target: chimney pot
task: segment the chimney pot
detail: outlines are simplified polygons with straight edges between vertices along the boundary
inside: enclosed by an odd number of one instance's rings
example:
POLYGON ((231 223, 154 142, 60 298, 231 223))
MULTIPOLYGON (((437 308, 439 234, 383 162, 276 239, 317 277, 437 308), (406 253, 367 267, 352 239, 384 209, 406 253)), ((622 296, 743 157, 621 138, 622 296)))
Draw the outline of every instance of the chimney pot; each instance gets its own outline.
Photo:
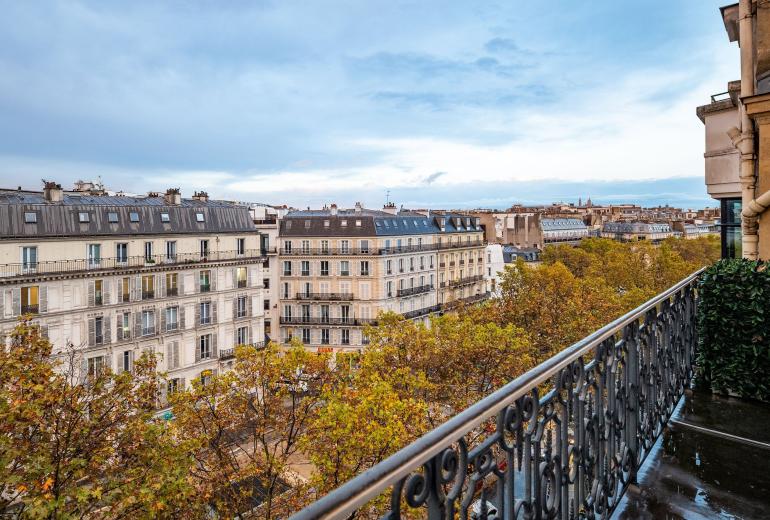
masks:
POLYGON ((44 181, 44 197, 46 201, 53 202, 61 202, 63 195, 63 191, 60 184, 52 181, 44 181))
POLYGON ((172 205, 177 206, 181 204, 181 192, 179 188, 168 188, 164 196, 164 200, 167 205, 172 205))
POLYGON ((207 202, 209 199, 208 193, 204 191, 195 191, 192 198, 195 200, 203 202, 207 202))

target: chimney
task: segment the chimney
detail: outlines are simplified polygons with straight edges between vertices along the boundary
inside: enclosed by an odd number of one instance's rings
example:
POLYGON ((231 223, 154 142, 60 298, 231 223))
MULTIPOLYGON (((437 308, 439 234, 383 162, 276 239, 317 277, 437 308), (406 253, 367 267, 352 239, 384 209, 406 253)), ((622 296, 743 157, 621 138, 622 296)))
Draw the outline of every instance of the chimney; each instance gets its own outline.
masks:
POLYGON ((207 202, 209 199, 207 192, 203 191, 198 191, 200 192, 195 191, 193 195, 192 199, 195 200, 202 202, 207 202))
POLYGON ((61 185, 56 183, 52 181, 44 181, 44 197, 46 201, 51 202, 61 202, 63 197, 63 191, 61 185))
POLYGON ((168 188, 165 194, 164 200, 167 205, 174 206, 179 206, 181 203, 181 193, 179 188, 168 188))
POLYGON ((362 205, 360 202, 356 202, 355 205, 355 212, 356 214, 360 214, 362 210, 362 205))
POLYGON ((332 203, 330 207, 330 212, 331 216, 337 216, 338 208, 336 204, 334 203, 332 203))
POLYGON ((392 215, 396 215, 398 212, 395 203, 391 202, 387 202, 383 207, 383 211, 392 215))

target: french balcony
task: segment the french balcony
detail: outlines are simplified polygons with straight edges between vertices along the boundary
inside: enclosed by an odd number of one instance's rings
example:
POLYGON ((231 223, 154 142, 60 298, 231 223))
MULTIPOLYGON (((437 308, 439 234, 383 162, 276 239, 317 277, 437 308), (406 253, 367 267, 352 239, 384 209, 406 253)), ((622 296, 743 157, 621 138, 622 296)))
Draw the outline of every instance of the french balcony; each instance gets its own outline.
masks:
POLYGON ((354 299, 353 293, 327 292, 298 292, 295 296, 296 301, 297 300, 332 301, 350 301, 354 299))
MULTIPOLYGON (((226 361, 235 358, 235 346, 234 347, 225 349, 219 349, 219 357, 220 361, 226 361)), ((263 349, 265 346, 265 341, 257 342, 236 345, 237 346, 241 346, 250 347, 259 350, 263 349)))
POLYGON ((142 270, 165 266, 191 265, 223 262, 240 263, 246 263, 262 261, 263 257, 259 249, 243 251, 241 255, 236 251, 210 251, 205 254, 195 253, 181 253, 170 259, 164 254, 148 256, 124 256, 108 258, 88 258, 65 260, 37 261, 34 265, 34 269, 30 269, 30 263, 16 263, 0 264, 0 280, 26 276, 56 275, 60 274, 84 272, 122 272, 128 270, 142 270))
POLYGON ((28 314, 35 315, 39 314, 39 305, 37 304, 28 304, 26 305, 22 305, 21 308, 21 314, 28 314))
POLYGON ((765 467, 770 445, 765 426, 770 422, 770 408, 734 411, 740 415, 721 416, 721 425, 715 425, 714 414, 723 413, 724 404, 708 398, 707 407, 691 389, 698 338, 696 328, 699 271, 503 386, 370 469, 357 476, 295 514, 292 519, 349 518, 357 510, 362 517, 403 518, 491 518, 491 508, 496 510, 495 518, 622 518, 763 518, 768 509, 770 486, 765 467), (738 417, 754 428, 713 433, 717 426, 728 430, 738 417), (753 506, 754 516, 719 514, 753 506), (378 502, 387 512, 370 502, 384 493, 390 500, 378 502), (722 450, 719 465, 715 451, 728 442, 732 450, 722 450))
POLYGON ((397 296, 402 297, 416 295, 426 293, 432 291, 434 286, 429 284, 415 287, 400 289, 397 290, 397 296))

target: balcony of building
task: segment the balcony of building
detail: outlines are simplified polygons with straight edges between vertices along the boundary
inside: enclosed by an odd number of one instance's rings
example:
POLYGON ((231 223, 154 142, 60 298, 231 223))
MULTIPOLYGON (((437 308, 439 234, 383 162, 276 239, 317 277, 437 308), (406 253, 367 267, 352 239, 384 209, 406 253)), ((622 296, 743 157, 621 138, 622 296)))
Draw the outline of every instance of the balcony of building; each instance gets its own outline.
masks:
POLYGON ((426 293, 431 291, 434 289, 434 285, 429 284, 413 287, 398 289, 397 294, 398 297, 403 297, 417 295, 426 293))
POLYGON ((226 361, 235 358, 235 351, 236 347, 241 346, 253 348, 256 350, 260 350, 265 348, 265 344, 264 340, 259 342, 256 342, 241 344, 235 346, 231 348, 221 349, 219 351, 219 357, 220 361, 226 361))
POLYGON ((369 324, 376 324, 376 320, 369 318, 341 317, 311 316, 281 316, 279 319, 280 324, 284 325, 313 326, 363 326, 369 324))
POLYGON ((42 261, 19 263, 0 264, 0 282, 12 281, 18 278, 37 278, 44 276, 100 272, 106 274, 149 269, 160 267, 176 268, 182 266, 202 264, 211 264, 223 262, 236 263, 249 263, 260 262, 264 259, 260 249, 240 251, 210 251, 203 253, 181 253, 170 256, 164 254, 147 256, 141 256, 88 258, 65 260, 42 261))
POLYGON ((295 295, 296 300, 328 301, 352 301, 354 297, 353 293, 331 292, 297 292, 295 295))
POLYGON ((459 287, 464 286, 471 285, 478 282, 483 280, 483 275, 472 275, 474 276, 469 276, 452 280, 449 281, 449 287, 459 287))
POLYGON ((698 272, 666 291, 532 369, 294 515, 293 519, 346 518, 358 510, 361 517, 406 518, 641 518, 766 518, 770 505, 770 483, 765 462, 770 459, 770 404, 717 396, 693 388, 697 343, 698 272), (384 494, 389 500, 375 504, 371 501, 384 494))
POLYGON ((436 313, 441 311, 442 307, 439 304, 431 306, 402 313, 402 316, 406 319, 412 319, 425 316, 436 313))

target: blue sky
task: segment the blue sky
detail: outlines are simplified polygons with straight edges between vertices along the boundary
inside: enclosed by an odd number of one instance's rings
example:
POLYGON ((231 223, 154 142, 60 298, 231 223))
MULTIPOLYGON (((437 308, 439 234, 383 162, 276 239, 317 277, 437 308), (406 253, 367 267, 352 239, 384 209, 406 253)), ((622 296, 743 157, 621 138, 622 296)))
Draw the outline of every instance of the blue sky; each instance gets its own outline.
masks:
POLYGON ((140 192, 180 186, 185 194, 203 188, 215 197, 315 207, 331 201, 346 206, 360 200, 372 208, 382 204, 388 189, 396 202, 423 207, 507 206, 514 202, 535 203, 591 196, 598 201, 633 201, 694 206, 710 204, 703 183, 703 128, 694 111, 739 75, 737 44, 728 44, 716 2, 710 0, 553 2, 351 1, 235 1, 97 2, 0 0, 0 185, 39 187, 41 177, 69 185, 78 178, 101 178, 110 189, 140 192))

